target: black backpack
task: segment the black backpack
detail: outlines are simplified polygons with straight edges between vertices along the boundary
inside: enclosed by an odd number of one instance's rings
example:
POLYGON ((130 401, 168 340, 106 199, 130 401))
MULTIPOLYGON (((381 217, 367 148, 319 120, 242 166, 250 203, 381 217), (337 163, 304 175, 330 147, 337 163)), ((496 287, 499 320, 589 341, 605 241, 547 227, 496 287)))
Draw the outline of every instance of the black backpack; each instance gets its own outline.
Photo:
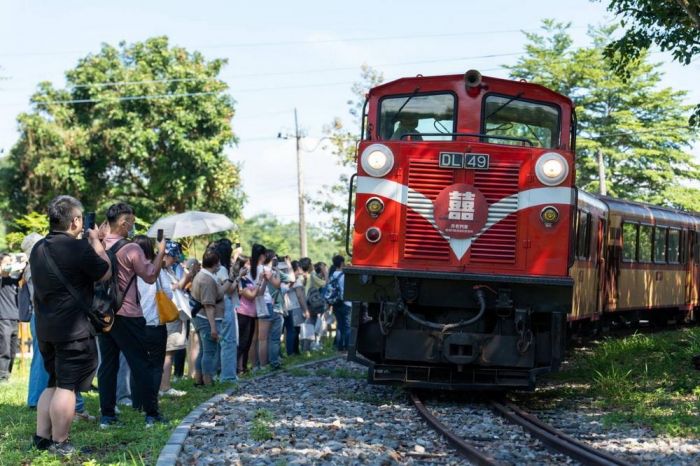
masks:
POLYGON ((312 312, 319 313, 319 314, 324 312, 326 308, 326 303, 321 293, 320 289, 316 287, 313 287, 309 289, 307 296, 307 301, 308 305, 312 312))

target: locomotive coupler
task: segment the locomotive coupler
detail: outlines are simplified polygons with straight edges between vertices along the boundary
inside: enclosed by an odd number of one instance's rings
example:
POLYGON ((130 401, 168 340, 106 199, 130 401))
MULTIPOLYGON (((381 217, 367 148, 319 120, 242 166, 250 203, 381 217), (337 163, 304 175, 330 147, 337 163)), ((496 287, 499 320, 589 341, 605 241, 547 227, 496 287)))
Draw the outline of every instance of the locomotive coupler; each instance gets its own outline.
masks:
POLYGON ((530 313, 530 309, 515 309, 514 322, 516 331, 519 337, 516 343, 517 350, 521 354, 525 354, 531 347, 534 337, 531 328, 530 313))

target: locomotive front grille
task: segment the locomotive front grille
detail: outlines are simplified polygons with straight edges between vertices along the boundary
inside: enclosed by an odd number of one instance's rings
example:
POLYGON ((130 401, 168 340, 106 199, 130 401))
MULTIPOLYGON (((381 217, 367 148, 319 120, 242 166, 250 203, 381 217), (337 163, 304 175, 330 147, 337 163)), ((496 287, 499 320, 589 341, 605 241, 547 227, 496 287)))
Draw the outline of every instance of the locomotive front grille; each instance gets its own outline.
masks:
POLYGON ((411 160, 409 164, 408 183, 409 190, 407 202, 404 245, 403 255, 404 259, 438 261, 448 261, 450 257, 450 249, 447 242, 424 216, 431 218, 433 211, 433 202, 442 190, 454 182, 454 171, 439 168, 435 160, 411 160))
POLYGON ((517 194, 519 189, 520 162, 500 162, 491 164, 489 170, 475 172, 474 184, 484 195, 490 205, 501 201, 502 207, 497 209, 493 208, 489 210, 487 226, 493 225, 472 244, 470 251, 470 261, 475 262, 484 262, 510 264, 515 263, 516 257, 517 233, 517 215, 510 215, 517 212, 518 206, 517 194))

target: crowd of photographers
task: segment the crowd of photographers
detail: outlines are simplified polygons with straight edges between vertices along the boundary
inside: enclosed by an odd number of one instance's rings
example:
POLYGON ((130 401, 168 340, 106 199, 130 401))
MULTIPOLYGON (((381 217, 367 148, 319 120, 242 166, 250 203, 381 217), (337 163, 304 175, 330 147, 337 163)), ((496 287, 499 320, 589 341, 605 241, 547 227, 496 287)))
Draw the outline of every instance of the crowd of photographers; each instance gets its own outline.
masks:
POLYGON ((50 233, 45 237, 31 233, 22 243, 23 254, 2 254, 0 300, 0 383, 9 379, 18 345, 18 322, 31 322, 33 352, 28 391, 28 405, 37 410, 37 427, 33 445, 65 456, 76 451, 67 438, 74 419, 97 420, 86 411, 81 393, 94 389, 93 382, 97 374, 100 410, 99 427, 106 429, 119 425, 119 409, 127 405, 144 413, 146 427, 165 422, 158 405, 159 396, 183 396, 187 393, 171 386, 172 380, 190 376, 195 387, 236 380, 240 374, 266 367, 279 370, 282 357, 320 348, 322 338, 329 338, 331 325, 335 322, 334 346, 341 351, 347 350, 350 330, 350 303, 342 300, 344 288, 343 256, 334 256, 330 270, 323 262, 313 263, 309 257, 293 260, 257 243, 246 256, 240 246, 224 238, 209 244, 201 258, 185 259, 181 244, 161 237, 157 242, 143 235, 134 235, 134 210, 126 203, 111 205, 101 226, 87 226, 81 202, 69 196, 57 196, 48 207, 50 233), (97 313, 102 295, 113 312, 97 313), (164 322, 164 317, 171 308, 175 314, 164 322))

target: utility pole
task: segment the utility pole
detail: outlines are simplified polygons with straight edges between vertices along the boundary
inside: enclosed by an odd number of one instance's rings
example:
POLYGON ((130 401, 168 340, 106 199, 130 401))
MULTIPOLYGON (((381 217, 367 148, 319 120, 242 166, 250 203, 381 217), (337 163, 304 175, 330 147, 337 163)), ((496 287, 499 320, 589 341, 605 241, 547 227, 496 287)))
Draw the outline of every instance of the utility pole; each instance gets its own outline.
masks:
POLYGON ((308 257, 306 227, 304 197, 303 174, 303 167, 301 155, 300 141, 302 137, 299 130, 297 113, 297 109, 295 107, 294 113, 296 148, 297 174, 298 195, 299 211, 299 228, 300 250, 300 257, 308 257))
POLYGON ((606 178, 603 154, 601 149, 597 149, 597 156, 599 175, 599 194, 603 195, 607 195, 606 182, 606 178))

